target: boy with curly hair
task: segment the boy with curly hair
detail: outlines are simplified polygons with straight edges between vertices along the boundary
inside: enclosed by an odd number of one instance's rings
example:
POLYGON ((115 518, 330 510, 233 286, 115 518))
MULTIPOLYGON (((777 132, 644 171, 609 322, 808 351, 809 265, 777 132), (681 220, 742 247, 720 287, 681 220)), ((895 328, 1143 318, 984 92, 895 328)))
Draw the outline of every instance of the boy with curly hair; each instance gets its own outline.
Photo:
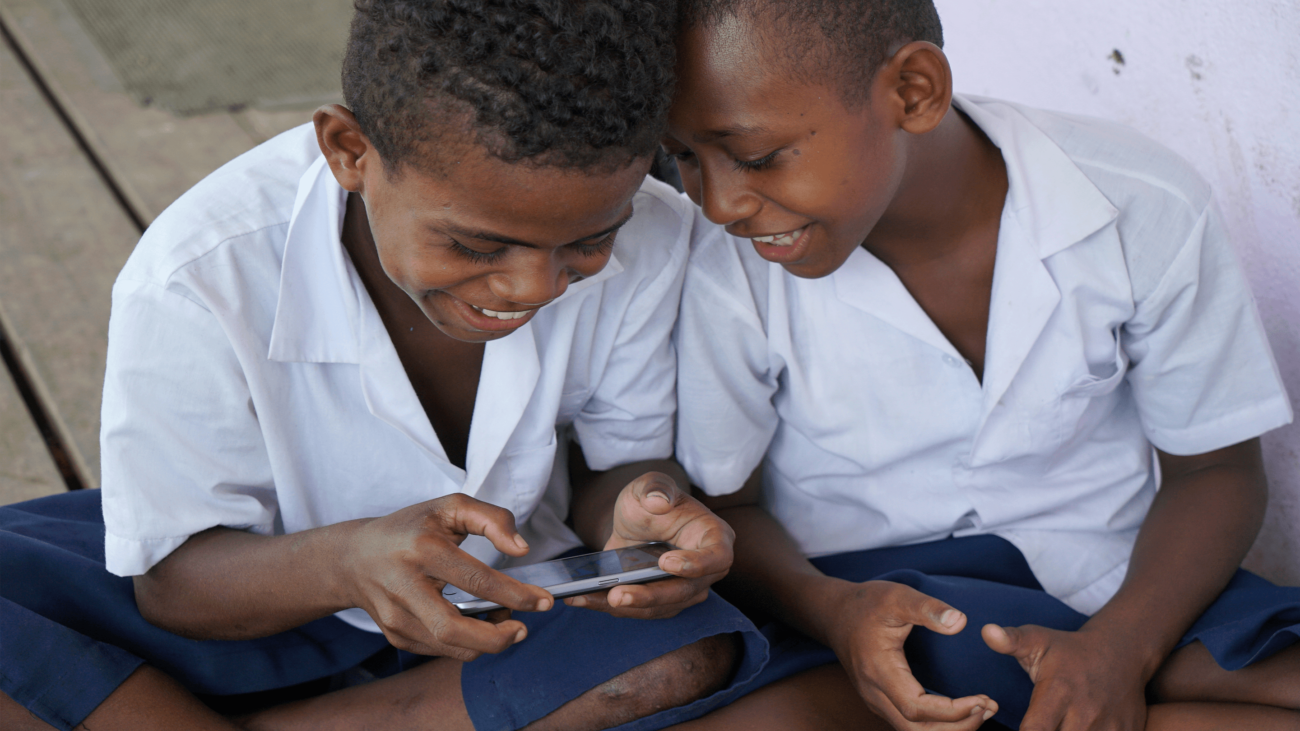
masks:
POLYGON ((670 340, 695 211, 669 188, 645 177, 662 129, 673 82, 673 7, 648 0, 364 0, 358 2, 344 69, 345 106, 323 106, 312 121, 234 160, 188 192, 151 225, 115 285, 103 411, 104 490, 94 491, 1 508, 0 725, 7 729, 514 729, 656 728, 705 713, 756 671, 765 647, 747 620, 708 589, 730 566, 732 532, 673 479, 674 356, 670 340), (614 549, 657 539, 678 546, 659 561, 674 578, 556 603, 550 593, 500 574, 503 565, 549 559, 583 546, 614 549), (452 585, 513 610, 465 618, 442 596, 452 585), (246 707, 285 687, 304 699, 234 717, 233 695, 246 707))
POLYGON ((1208 185, 1179 157, 1120 125, 954 94, 938 16, 931 0, 688 0, 666 148, 677 157, 685 189, 719 228, 697 232, 676 335, 680 362, 678 459, 737 533, 736 562, 721 592, 789 629, 756 685, 779 680, 692 728, 870 728, 970 730, 989 720, 1032 730, 1300 729, 1300 588, 1278 587, 1238 568, 1260 527, 1268 494, 1257 437, 1292 420, 1292 410, 1208 185))

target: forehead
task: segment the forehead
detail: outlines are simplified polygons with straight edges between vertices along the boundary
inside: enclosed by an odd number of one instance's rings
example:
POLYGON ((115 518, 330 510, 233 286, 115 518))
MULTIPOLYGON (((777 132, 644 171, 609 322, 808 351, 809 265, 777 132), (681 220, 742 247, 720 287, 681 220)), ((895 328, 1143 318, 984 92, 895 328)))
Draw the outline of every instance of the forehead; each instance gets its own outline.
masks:
POLYGON ((554 167, 541 167, 524 162, 511 163, 492 156, 480 147, 466 147, 436 161, 438 173, 428 173, 409 165, 391 181, 390 192, 403 211, 432 225, 440 221, 463 228, 486 231, 527 242, 565 244, 605 229, 623 218, 648 169, 650 158, 638 159, 615 170, 582 170, 554 167))
POLYGON ((773 39, 744 12, 684 29, 678 40, 678 87, 670 117, 670 126, 675 134, 733 130, 742 132, 775 124, 810 121, 809 117, 842 109, 838 95, 827 83, 808 78, 808 74, 793 72, 777 40, 773 39))

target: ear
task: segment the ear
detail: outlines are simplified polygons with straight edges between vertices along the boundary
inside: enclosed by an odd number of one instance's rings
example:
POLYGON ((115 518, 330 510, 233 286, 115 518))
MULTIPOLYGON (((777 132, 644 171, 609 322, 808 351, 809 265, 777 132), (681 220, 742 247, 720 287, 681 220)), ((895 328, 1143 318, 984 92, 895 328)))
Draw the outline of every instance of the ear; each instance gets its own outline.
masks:
POLYGON ((934 130, 944 118, 950 107, 953 92, 951 70, 945 54, 934 44, 923 41, 914 41, 901 47, 883 67, 880 74, 898 114, 898 125, 909 133, 920 135, 934 130))
POLYGON ((319 147, 339 185, 350 192, 363 193, 365 170, 369 165, 382 164, 376 150, 362 132, 356 119, 350 110, 338 104, 329 104, 318 108, 313 117, 319 147))

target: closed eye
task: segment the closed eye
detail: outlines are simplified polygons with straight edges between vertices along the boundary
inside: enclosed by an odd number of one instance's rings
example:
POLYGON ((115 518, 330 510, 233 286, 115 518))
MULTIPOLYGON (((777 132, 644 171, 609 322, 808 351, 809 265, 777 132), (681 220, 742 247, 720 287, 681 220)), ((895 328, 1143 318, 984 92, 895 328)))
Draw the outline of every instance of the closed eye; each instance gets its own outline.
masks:
POLYGON ((780 151, 779 149, 759 159, 750 161, 738 159, 734 161, 737 170, 760 171, 766 169, 772 165, 780 151))
POLYGON ((601 240, 595 243, 577 243, 571 245, 577 250, 579 254, 585 257, 595 257, 608 254, 612 249, 618 232, 613 232, 601 240))
POLYGON ((475 264, 488 264, 498 259, 505 251, 509 247, 503 246, 491 252, 483 252, 468 247, 453 239, 451 239, 450 249, 457 255, 475 264))

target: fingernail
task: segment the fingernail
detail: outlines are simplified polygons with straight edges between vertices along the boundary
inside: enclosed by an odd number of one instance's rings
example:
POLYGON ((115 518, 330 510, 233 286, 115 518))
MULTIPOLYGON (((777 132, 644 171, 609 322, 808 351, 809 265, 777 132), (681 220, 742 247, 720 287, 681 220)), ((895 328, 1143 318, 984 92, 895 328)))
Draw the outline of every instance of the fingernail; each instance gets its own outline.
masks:
POLYGON ((986 721, 992 718, 996 713, 992 710, 986 710, 983 716, 983 720, 986 721))
POLYGON ((516 534, 514 537, 514 542, 519 548, 527 550, 529 547, 529 545, 522 535, 516 534))
POLYGON ((620 598, 619 606, 630 606, 633 602, 633 598, 631 594, 625 593, 620 598))
POLYGON ((956 625, 960 619, 960 612, 954 609, 946 610, 941 616, 940 619, 941 624, 947 627, 952 627, 956 625))
POLYGON ((523 641, 527 635, 527 630, 521 627, 516 633, 514 640, 516 644, 523 641))
POLYGON ((571 606, 582 607, 587 605, 587 599, 583 596, 575 596, 565 600, 571 606))
POLYGON ((980 715, 984 710, 982 706, 976 706, 971 709, 970 716, 980 715))
POLYGON ((663 501, 671 503, 670 499, 666 493, 657 490, 649 493, 646 495, 647 500, 657 497, 663 501))
POLYGON ((677 556, 673 556, 665 559, 665 570, 676 573, 680 572, 685 568, 686 564, 683 558, 677 556))
POLYGON ((537 611, 544 612, 549 611, 553 606, 553 599, 549 597, 539 600, 536 606, 537 611))

